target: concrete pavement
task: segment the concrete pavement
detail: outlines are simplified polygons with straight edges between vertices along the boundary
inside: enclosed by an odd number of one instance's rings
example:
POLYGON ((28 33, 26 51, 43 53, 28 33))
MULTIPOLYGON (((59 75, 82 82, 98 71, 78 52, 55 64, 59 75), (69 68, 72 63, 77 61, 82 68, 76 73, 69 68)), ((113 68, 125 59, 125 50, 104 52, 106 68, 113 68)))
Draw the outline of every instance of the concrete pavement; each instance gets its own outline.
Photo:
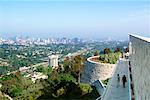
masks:
POLYGON ((120 59, 118 62, 116 69, 113 76, 110 81, 107 88, 105 93, 102 97, 102 100, 129 100, 129 92, 128 81, 129 83, 128 76, 128 61, 124 59, 120 59), (122 81, 122 76, 125 75, 127 79, 126 86, 127 87, 123 88, 122 81), (117 74, 121 75, 120 76, 120 83, 118 83, 117 78, 117 74))

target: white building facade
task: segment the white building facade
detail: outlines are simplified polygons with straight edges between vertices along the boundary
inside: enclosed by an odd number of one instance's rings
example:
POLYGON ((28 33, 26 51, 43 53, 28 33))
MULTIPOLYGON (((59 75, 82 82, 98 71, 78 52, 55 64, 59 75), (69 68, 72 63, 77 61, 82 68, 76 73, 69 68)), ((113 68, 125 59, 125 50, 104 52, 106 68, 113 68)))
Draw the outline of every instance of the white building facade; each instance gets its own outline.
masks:
POLYGON ((58 66, 58 55, 53 55, 49 56, 49 66, 54 67, 52 68, 57 68, 58 66))

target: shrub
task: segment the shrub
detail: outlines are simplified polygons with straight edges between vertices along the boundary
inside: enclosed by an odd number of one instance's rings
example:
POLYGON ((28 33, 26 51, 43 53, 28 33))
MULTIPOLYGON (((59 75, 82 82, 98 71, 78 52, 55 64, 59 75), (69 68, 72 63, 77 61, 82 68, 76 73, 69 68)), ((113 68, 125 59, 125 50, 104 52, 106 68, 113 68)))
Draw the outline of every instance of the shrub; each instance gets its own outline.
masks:
POLYGON ((38 66, 35 71, 38 72, 40 72, 47 75, 48 73, 49 75, 52 71, 52 67, 39 66, 38 66))
POLYGON ((107 85, 109 80, 111 79, 109 78, 107 79, 102 81, 103 84, 107 85))
MULTIPOLYGON (((61 88, 57 90, 55 97, 58 97, 65 94, 65 90, 62 86, 61 88)), ((53 96, 54 96, 54 95, 53 94, 53 96)))
POLYGON ((92 90, 92 87, 88 84, 81 83, 80 85, 79 83, 79 86, 82 92, 82 95, 84 95, 92 92, 93 88, 92 90))
POLYGON ((119 57, 121 53, 120 52, 116 52, 116 53, 102 54, 101 54, 99 58, 100 62, 105 63, 115 64, 119 58, 119 57))

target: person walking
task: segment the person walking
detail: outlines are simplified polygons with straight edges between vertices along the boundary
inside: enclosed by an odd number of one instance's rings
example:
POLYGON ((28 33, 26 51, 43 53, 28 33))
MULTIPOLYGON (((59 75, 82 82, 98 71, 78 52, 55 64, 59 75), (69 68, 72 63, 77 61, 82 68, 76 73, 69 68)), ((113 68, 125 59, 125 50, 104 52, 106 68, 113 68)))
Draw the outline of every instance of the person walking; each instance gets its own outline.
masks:
POLYGON ((122 78, 123 88, 125 88, 125 84, 127 81, 126 76, 124 74, 122 78))
POLYGON ((117 88, 119 86, 120 82, 120 76, 121 75, 117 74, 117 88))

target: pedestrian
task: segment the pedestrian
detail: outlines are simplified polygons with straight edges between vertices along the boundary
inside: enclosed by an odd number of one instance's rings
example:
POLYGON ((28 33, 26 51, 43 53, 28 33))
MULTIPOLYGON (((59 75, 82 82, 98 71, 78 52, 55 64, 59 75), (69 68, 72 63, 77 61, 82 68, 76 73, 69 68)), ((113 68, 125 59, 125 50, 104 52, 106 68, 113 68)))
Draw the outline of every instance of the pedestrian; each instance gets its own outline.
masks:
POLYGON ((122 78, 123 88, 125 88, 125 84, 127 81, 126 76, 124 74, 122 78))
POLYGON ((117 88, 119 86, 120 82, 120 76, 121 75, 117 74, 117 79, 118 83, 117 81, 117 88))

